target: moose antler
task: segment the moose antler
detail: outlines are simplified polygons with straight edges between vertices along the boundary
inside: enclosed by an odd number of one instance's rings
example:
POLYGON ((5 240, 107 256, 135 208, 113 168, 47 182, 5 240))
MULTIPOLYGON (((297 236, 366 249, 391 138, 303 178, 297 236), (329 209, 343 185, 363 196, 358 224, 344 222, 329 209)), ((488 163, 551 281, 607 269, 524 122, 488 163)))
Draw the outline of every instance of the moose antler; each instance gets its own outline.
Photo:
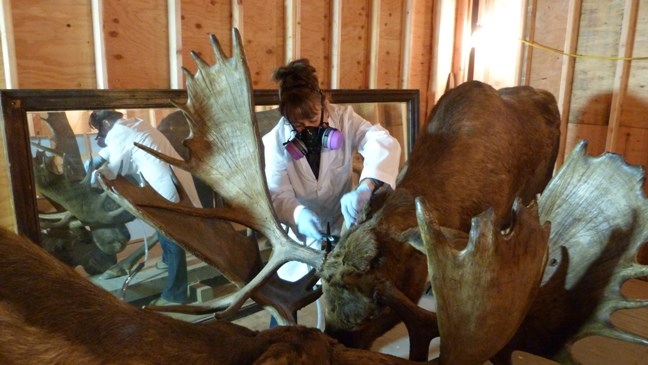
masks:
POLYGON ((648 275, 648 266, 637 263, 636 257, 639 250, 648 238, 648 203, 642 192, 644 173, 643 168, 627 165, 620 155, 606 153, 597 157, 591 157, 586 154, 587 144, 582 140, 575 148, 560 171, 551 181, 539 199, 540 220, 552 222, 549 244, 549 259, 538 295, 510 348, 517 348, 546 357, 559 356, 565 361, 569 358, 572 344, 583 337, 597 335, 648 345, 648 339, 615 327, 609 320, 614 311, 627 308, 648 307, 648 301, 628 299, 621 294, 621 287, 626 280, 648 275))
POLYGON ((441 340, 439 364, 482 364, 504 347, 515 333, 526 314, 538 290, 547 257, 547 243, 549 235, 549 223, 543 227, 539 224, 536 202, 526 209, 517 198, 513 208, 513 227, 503 233, 491 208, 473 219, 470 234, 465 248, 458 250, 449 241, 442 232, 436 217, 421 197, 416 200, 418 220, 422 238, 427 249, 428 268, 437 305, 437 315, 441 340))
MULTIPOLYGON (((298 244, 289 238, 278 222, 270 200, 264 173, 264 163, 261 146, 261 140, 254 114, 250 78, 238 31, 233 29, 233 56, 226 58, 216 37, 212 35, 211 41, 216 61, 211 67, 196 54, 192 52, 192 56, 198 64, 198 70, 195 75, 183 68, 187 81, 188 101, 184 104, 173 102, 186 115, 191 128, 191 136, 183 142, 190 152, 186 161, 169 157, 141 145, 137 146, 165 161, 188 171, 206 183, 223 198, 227 206, 223 208, 199 209, 181 206, 152 199, 147 202, 136 198, 140 191, 128 195, 115 185, 119 180, 112 182, 104 181, 108 187, 137 202, 136 211, 162 209, 182 221, 181 215, 203 218, 203 224, 210 224, 217 219, 224 219, 242 224, 262 233, 272 245, 273 249, 269 261, 251 281, 248 273, 239 272, 238 278, 248 283, 228 301, 229 308, 216 315, 225 317, 237 310, 247 298, 270 278, 283 263, 294 260, 307 263, 318 270, 323 263, 323 253, 298 244)), ((206 228, 200 235, 205 241, 199 242, 170 234, 182 245, 203 258, 214 257, 213 252, 223 254, 242 240, 218 223, 212 223, 220 227, 206 228)), ((222 259, 218 261, 208 261, 223 270, 222 259)), ((192 235, 196 235, 195 220, 191 220, 192 235)), ((163 230, 171 232, 169 227, 157 226, 163 230)), ((229 266, 236 267, 239 263, 229 262, 229 266)))

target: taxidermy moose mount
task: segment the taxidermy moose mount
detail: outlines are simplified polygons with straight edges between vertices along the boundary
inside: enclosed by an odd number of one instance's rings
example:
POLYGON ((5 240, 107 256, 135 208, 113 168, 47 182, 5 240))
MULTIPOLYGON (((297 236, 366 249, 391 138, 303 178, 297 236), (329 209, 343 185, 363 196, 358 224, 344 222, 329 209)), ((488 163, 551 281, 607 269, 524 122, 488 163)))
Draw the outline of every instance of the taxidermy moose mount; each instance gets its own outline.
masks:
MULTIPOLYGON (((316 274, 296 284, 284 283, 273 273, 285 261, 298 260, 311 264, 322 278, 331 332, 345 341, 360 338, 363 347, 392 324, 376 324, 386 310, 403 318, 410 332, 413 357, 420 357, 430 338, 441 337, 440 357, 430 363, 455 364, 510 363, 510 351, 520 349, 570 363, 569 350, 574 341, 593 333, 648 345, 648 340, 614 327, 609 320, 612 311, 648 305, 643 301, 625 299, 619 289, 626 279, 647 275, 648 269, 636 262, 636 254, 648 237, 648 206, 642 194, 643 170, 625 164, 618 155, 586 156, 584 143, 579 144, 561 169, 543 191, 555 158, 555 102, 545 93, 526 88, 505 89, 499 93, 476 81, 459 86, 441 99, 428 122, 426 133, 419 139, 394 192, 373 202, 364 223, 346 233, 328 257, 290 241, 279 225, 267 197, 258 129, 254 117, 249 74, 238 33, 234 30, 232 58, 225 57, 216 39, 212 37, 216 62, 211 67, 194 54, 199 67, 196 75, 186 72, 188 101, 177 106, 187 114, 193 136, 184 142, 191 154, 186 161, 157 156, 185 168, 207 183, 226 200, 225 208, 195 209, 165 201, 149 187, 141 189, 121 179, 101 183, 134 214, 147 220, 194 254, 213 265, 243 289, 214 308, 193 308, 193 312, 226 310, 216 313, 220 318, 235 312, 249 296, 265 306, 285 323, 294 323, 290 313, 320 294, 311 290, 316 274), (262 268, 256 244, 233 230, 225 220, 241 223, 264 234, 274 248, 268 263, 262 268), (489 125, 525 110, 544 133, 509 128, 489 125), (439 308, 436 313, 426 312, 414 305, 429 279, 439 308), (459 165, 461 153, 488 156, 493 166, 459 165), (402 280, 404 268, 416 267, 412 289, 402 280), (480 195, 460 196, 481 193, 469 184, 480 184, 490 176, 496 185, 488 185, 480 195), (430 154, 437 142, 446 144, 447 152, 438 156, 430 154), (438 177, 438 183, 416 185, 416 180, 438 177), (364 232, 371 240, 352 240, 364 232), (448 196, 435 199, 435 188, 448 196), (516 140, 531 137, 530 146, 516 140), (504 173, 489 175, 496 166, 504 173), (486 177, 473 174, 484 168, 486 177), (464 201, 464 207, 449 204, 464 201)), ((9 324, 0 330, 0 355, 10 359, 20 349, 16 344, 56 334, 57 345, 41 352, 55 351, 90 356, 111 363, 163 363, 163 357, 155 358, 157 350, 177 341, 176 353, 186 356, 172 361, 188 361, 190 355, 221 363, 270 363, 285 359, 297 363, 398 364, 408 361, 363 350, 347 349, 314 329, 293 326, 256 333, 218 320, 206 325, 192 325, 128 306, 55 264, 35 247, 3 233, 0 260, 0 319, 9 324), (77 297, 78 313, 64 307, 70 287, 77 297), (16 275, 24 263, 46 269, 16 275), (28 295, 17 289, 38 284, 38 288, 28 295), (149 354, 140 353, 151 342, 156 347, 149 354)))

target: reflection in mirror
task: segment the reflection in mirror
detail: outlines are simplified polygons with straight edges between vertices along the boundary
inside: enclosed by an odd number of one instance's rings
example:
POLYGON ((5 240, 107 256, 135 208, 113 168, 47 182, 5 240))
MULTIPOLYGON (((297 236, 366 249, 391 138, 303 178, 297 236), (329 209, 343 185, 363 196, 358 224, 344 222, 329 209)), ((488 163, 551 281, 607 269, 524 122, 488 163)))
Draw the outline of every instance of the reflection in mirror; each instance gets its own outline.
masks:
MULTIPOLYGON (((409 135, 410 135, 408 119, 408 103, 404 102, 372 102, 370 103, 349 103, 356 113, 366 120, 374 124, 378 123, 389 131, 391 135, 397 139, 401 146, 401 156, 399 169, 403 167, 409 152, 409 135)), ((262 136, 269 132, 277 123, 281 117, 277 105, 257 105, 255 109, 260 132, 262 136)), ((353 174, 354 184, 357 184, 362 171, 363 161, 362 157, 356 152, 354 156, 353 165, 353 174)))
MULTIPOLYGON (((166 270, 158 263, 163 252, 157 243, 156 230, 132 216, 104 194, 102 189, 92 186, 88 170, 98 167, 88 162, 100 149, 95 140, 97 131, 90 128, 87 118, 94 109, 116 109, 130 117, 138 117, 159 129, 173 145, 181 157, 187 158, 182 142, 190 133, 184 116, 169 100, 186 101, 186 90, 1 90, 0 97, 2 104, 2 128, 7 146, 6 150, 11 181, 11 202, 19 233, 45 247, 56 256, 98 285, 130 303, 142 305, 157 297, 165 286, 166 270)), ((418 131, 418 90, 328 90, 332 104, 351 104, 356 112, 372 123, 379 123, 400 141, 403 153, 401 163, 405 161, 418 131)), ((189 297, 192 304, 208 304, 236 288, 215 269, 188 253, 187 258, 189 297)), ((266 134, 280 119, 277 109, 278 97, 276 90, 254 90, 254 97, 260 134, 266 134)), ((203 206, 217 206, 222 203, 210 188, 195 181, 203 206)), ((261 260, 267 260, 271 248, 249 230, 234 224, 233 229, 258 243, 261 260)), ((184 320, 199 321, 207 317, 176 315, 184 320)), ((252 304, 242 314, 260 308, 252 304)), ((360 172, 362 164, 360 159, 354 169, 360 172)))
MULTIPOLYGON (((91 110, 29 112, 28 117, 36 189, 36 199, 43 247, 65 263, 75 268, 98 285, 131 302, 155 298, 163 287, 166 275, 164 265, 160 262, 161 250, 155 244, 158 240, 156 231, 144 222, 134 217, 115 202, 99 187, 93 183, 92 171, 99 167, 95 161, 101 148, 96 141, 97 130, 91 129, 88 122, 91 110), (124 281, 128 280, 130 290, 125 290, 124 281), (142 259, 142 267, 135 266, 142 259), (141 274, 133 275, 143 268, 141 274)), ((171 143, 181 157, 187 158, 188 152, 182 142, 189 134, 189 128, 183 113, 174 109, 118 109, 126 118, 139 118, 157 128, 171 143)), ((217 272, 189 254, 187 266, 190 281, 202 281, 216 276, 217 272)), ((214 207, 214 196, 209 187, 195 178, 195 183, 204 207, 214 207)))

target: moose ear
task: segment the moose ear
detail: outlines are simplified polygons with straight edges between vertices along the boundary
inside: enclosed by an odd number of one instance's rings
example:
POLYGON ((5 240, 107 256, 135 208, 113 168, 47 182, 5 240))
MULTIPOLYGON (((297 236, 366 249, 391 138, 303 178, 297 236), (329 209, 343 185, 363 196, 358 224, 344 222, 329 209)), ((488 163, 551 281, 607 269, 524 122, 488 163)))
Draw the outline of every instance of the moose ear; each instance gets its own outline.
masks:
POLYGON ((426 254, 425 247, 419 231, 418 227, 413 227, 415 228, 410 228, 401 233, 400 236, 404 242, 406 242, 421 253, 426 254))
MULTIPOLYGON (((468 240, 468 233, 445 227, 440 227, 443 234, 455 249, 459 249, 464 248, 468 240)), ((426 250, 418 228, 411 228, 401 233, 400 237, 406 242, 421 253, 426 254, 426 250)))

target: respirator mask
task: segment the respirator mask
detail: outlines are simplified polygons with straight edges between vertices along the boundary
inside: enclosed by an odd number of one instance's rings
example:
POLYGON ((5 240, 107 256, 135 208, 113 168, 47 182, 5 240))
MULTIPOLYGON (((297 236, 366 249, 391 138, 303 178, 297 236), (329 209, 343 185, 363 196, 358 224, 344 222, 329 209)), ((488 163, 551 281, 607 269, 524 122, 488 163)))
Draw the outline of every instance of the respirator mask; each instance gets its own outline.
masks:
POLYGON ((290 140, 284 144, 286 150, 294 160, 298 160, 302 158, 310 152, 318 152, 323 147, 331 150, 335 150, 341 147, 343 140, 343 134, 337 129, 320 124, 318 127, 305 127, 290 140))
MULTIPOLYGON (((306 87, 318 92, 321 97, 320 121, 319 126, 313 127, 303 127, 299 133, 293 127, 294 137, 283 144, 286 150, 294 160, 298 160, 308 155, 310 159, 317 155, 318 162, 320 152, 322 147, 332 150, 338 149, 342 146, 343 140, 343 134, 337 129, 328 126, 328 123, 324 123, 324 118, 325 98, 321 90, 312 88, 307 85, 297 85, 300 87, 306 87)), ((291 126, 294 124, 289 121, 291 126)), ((282 97, 280 89, 280 98, 282 97)))

